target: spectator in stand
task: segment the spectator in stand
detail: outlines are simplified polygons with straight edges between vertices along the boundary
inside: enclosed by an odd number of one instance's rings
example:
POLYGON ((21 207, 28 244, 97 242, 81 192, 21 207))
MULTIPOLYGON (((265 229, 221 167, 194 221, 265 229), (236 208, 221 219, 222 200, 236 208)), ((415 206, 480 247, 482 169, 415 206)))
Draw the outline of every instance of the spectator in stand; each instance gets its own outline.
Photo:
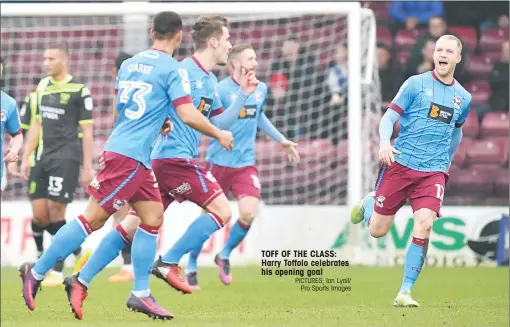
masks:
POLYGON ((320 94, 321 90, 315 89, 318 85, 315 80, 317 76, 316 71, 316 59, 306 48, 301 45, 297 37, 291 36, 284 41, 280 56, 271 65, 271 74, 269 80, 270 94, 267 107, 276 115, 275 119, 276 127, 283 130, 283 134, 291 138, 306 134, 306 126, 310 124, 309 111, 314 109, 312 103, 315 95, 320 94), (286 121, 278 118, 278 116, 285 117, 286 121), (284 133, 287 127, 289 133, 284 133), (285 126, 279 126, 282 122, 285 126))
POLYGON ((435 42, 431 38, 425 41, 421 50, 420 62, 414 61, 408 61, 405 73, 405 79, 406 79, 414 75, 421 74, 428 71, 432 70, 434 68, 433 59, 433 55, 435 47, 435 42))
POLYGON ((347 98, 348 84, 347 75, 348 77, 347 56, 347 48, 345 44, 340 44, 335 47, 334 52, 333 60, 330 67, 328 76, 327 83, 331 96, 331 105, 338 105, 345 104, 347 98))
POLYGON ((386 45, 382 43, 378 43, 377 48, 377 59, 378 71, 380 80, 381 88, 381 93, 383 104, 383 109, 388 108, 389 104, 395 96, 399 90, 400 86, 403 82, 403 72, 399 64, 395 60, 391 58, 391 51, 386 45))
POLYGON ((395 33, 397 29, 404 28, 408 30, 416 30, 427 26, 428 21, 435 16, 443 16, 444 12, 443 3, 442 1, 395 1, 390 3, 390 14, 394 21, 393 28, 395 33))
MULTIPOLYGON (((425 43, 429 40, 436 42, 441 36, 446 34, 455 35, 455 34, 448 30, 448 25, 443 17, 436 16, 430 19, 428 25, 428 31, 424 36, 419 37, 414 47, 411 52, 408 62, 406 71, 408 71, 414 67, 418 67, 422 63, 424 62, 423 54, 423 50, 425 43)), ((468 78, 467 74, 464 68, 465 60, 463 60, 458 64, 457 64, 454 77, 462 84, 465 84, 467 82, 468 78)), ((466 53, 466 49, 464 46, 461 54, 464 59, 466 53)))
POLYGON ((508 111, 509 107, 509 92, 510 88, 509 79, 509 70, 510 48, 509 41, 502 42, 501 60, 495 63, 491 72, 489 75, 488 80, 491 86, 491 96, 488 102, 477 109, 478 114, 480 119, 482 119, 485 113, 491 111, 508 111))
POLYGON ((472 26, 480 29, 480 31, 490 28, 508 29, 509 25, 508 26, 509 1, 468 1, 463 2, 453 1, 455 2, 448 1, 444 3, 445 16, 451 26, 472 26))

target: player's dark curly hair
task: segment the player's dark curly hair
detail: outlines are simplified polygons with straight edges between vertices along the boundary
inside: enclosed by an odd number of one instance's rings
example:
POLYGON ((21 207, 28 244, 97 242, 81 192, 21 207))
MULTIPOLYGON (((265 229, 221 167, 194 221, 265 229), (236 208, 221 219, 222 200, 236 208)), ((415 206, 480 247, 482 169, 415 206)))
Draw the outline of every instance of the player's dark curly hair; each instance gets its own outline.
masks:
POLYGON ((116 57, 115 62, 115 67, 117 71, 119 71, 121 66, 124 61, 132 57, 130 54, 123 52, 122 52, 116 57))
POLYGON ((156 40, 172 39, 178 32, 182 30, 183 26, 181 17, 177 13, 170 11, 164 11, 159 13, 155 16, 153 20, 153 24, 154 36, 156 40))
POLYGON ((228 22, 226 18, 222 16, 218 15, 204 15, 199 17, 195 23, 192 28, 192 37, 194 45, 195 50, 197 51, 205 49, 207 47, 207 43, 210 38, 214 37, 218 39, 222 36, 223 32, 223 27, 227 27, 228 22))

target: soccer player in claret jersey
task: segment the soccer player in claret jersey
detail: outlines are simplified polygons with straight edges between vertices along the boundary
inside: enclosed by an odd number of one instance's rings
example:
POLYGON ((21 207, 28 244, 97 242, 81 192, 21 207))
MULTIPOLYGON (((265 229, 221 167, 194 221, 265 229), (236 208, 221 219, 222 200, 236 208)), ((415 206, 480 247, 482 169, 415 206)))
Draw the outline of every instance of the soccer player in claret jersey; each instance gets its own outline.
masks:
MULTIPOLYGON (((158 232, 163 220, 163 209, 156 179, 151 168, 150 155, 153 146, 168 115, 177 112, 180 118, 191 126, 218 140, 223 147, 232 148, 233 139, 230 132, 222 131, 214 126, 194 108, 190 97, 191 87, 185 70, 180 69, 180 64, 170 55, 179 47, 182 40, 182 20, 178 14, 166 11, 155 15, 151 36, 154 41, 153 49, 146 50, 127 60, 122 65, 116 81, 118 118, 111 134, 105 146, 104 167, 87 189, 91 197, 84 213, 59 230, 52 243, 35 264, 25 263, 20 267, 25 303, 30 310, 35 310, 35 297, 45 274, 59 258, 65 258, 84 242, 87 237, 93 231, 101 228, 110 216, 128 201, 142 221, 133 238, 132 256, 135 278, 132 292, 127 301, 127 307, 132 310, 142 312, 153 318, 170 319, 174 316, 161 307, 151 295, 149 281, 150 272, 156 252, 158 232)), ((86 294, 75 276, 65 278, 64 282, 69 302, 83 301, 86 294)), ((72 307, 76 317, 82 320, 83 314, 72 307)), ((110 242, 124 242, 124 238, 120 237, 110 242)))
MULTIPOLYGON (((212 233, 220 228, 223 221, 230 219, 230 206, 220 187, 211 174, 197 164, 193 159, 198 153, 198 145, 201 134, 185 125, 181 118, 171 113, 171 119, 175 128, 171 133, 158 139, 152 154, 152 162, 165 209, 175 200, 180 202, 188 200, 204 208, 208 213, 200 216, 190 227, 186 241, 201 245, 212 233)), ((239 99, 233 102, 227 110, 223 109, 217 88, 217 78, 209 71, 217 65, 226 64, 229 51, 231 47, 225 18, 216 16, 201 16, 193 27, 193 39, 197 50, 194 56, 183 61, 182 67, 186 69, 182 74, 189 74, 191 91, 193 101, 202 115, 209 118, 212 123, 223 128, 229 128, 241 111, 247 98, 256 88, 258 83, 253 72, 240 71, 240 86, 237 93, 239 99)), ((115 259, 118 253, 125 245, 122 239, 128 240, 140 222, 136 214, 130 209, 130 213, 117 229, 112 231, 105 237, 78 276, 79 286, 86 295, 86 289, 94 277, 110 262, 115 259)), ((186 293, 191 293, 189 287, 180 274, 178 260, 166 262, 165 257, 156 263, 155 274, 171 285, 176 284, 176 288, 186 293)), ((75 310, 81 311, 84 297, 71 302, 75 310)), ((180 256, 184 255, 192 245, 186 246, 180 256)))
POLYGON ((453 77, 456 65, 461 61, 462 44, 456 36, 446 35, 437 40, 433 56, 435 66, 434 70, 410 77, 402 86, 382 118, 379 127, 380 141, 379 158, 382 163, 374 192, 369 193, 351 212, 352 223, 366 222, 372 236, 377 238, 386 235, 392 224, 396 213, 409 199, 414 213, 414 225, 412 242, 409 246, 405 257, 404 276, 399 293, 394 301, 394 306, 405 307, 418 307, 418 303, 411 298, 411 291, 423 267, 427 251, 432 226, 436 217, 440 217, 440 210, 448 177, 447 172, 462 138, 462 126, 466 119, 470 108, 472 97, 453 77), (394 123, 400 118, 400 132, 393 147, 390 142, 394 123))
MULTIPOLYGON (((300 158, 295 148, 297 144, 286 139, 272 124, 262 110, 267 98, 268 88, 265 83, 259 83, 255 92, 247 99, 246 104, 231 129, 234 136, 236 146, 234 150, 230 152, 223 151, 214 139, 209 146, 207 157, 207 168, 217 180, 226 195, 231 192, 238 201, 240 216, 232 228, 224 249, 215 257, 215 261, 219 268, 220 280, 226 285, 231 284, 232 280, 229 257, 234 248, 240 244, 247 234, 252 223, 258 212, 261 187, 256 166, 255 149, 255 141, 257 132, 259 128, 276 141, 280 143, 290 162, 298 162, 300 158)), ((225 107, 235 100, 240 76, 238 66, 248 71, 255 71, 257 66, 256 54, 252 46, 248 44, 238 44, 233 47, 229 55, 229 63, 233 71, 232 75, 219 83, 220 98, 225 107)), ((199 289, 197 277, 197 259, 202 248, 197 248, 190 251, 189 261, 186 271, 187 282, 192 289, 199 289)))
MULTIPOLYGON (((0 154, 2 161, 0 165, 0 178, 4 179, 5 169, 4 162, 17 162, 19 152, 23 144, 23 137, 21 128, 21 124, 16 101, 3 91, 0 91, 0 101, 1 105, 0 110, 0 154), (4 154, 4 136, 6 130, 12 137, 9 149, 4 154)), ((3 59, 0 57, 0 77, 3 73, 3 59)), ((3 190, 0 190, 0 198, 1 196, 3 190)))

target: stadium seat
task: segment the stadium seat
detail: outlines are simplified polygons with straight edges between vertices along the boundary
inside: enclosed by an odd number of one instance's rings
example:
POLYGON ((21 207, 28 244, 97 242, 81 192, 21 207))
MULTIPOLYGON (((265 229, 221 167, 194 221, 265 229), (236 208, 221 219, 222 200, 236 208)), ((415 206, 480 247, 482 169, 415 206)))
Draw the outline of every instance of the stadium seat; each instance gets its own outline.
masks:
POLYGON ((285 162, 286 159, 284 155, 281 150, 281 145, 273 141, 257 140, 255 149, 256 153, 257 162, 266 163, 285 162))
POLYGON ((336 147, 336 157, 339 163, 342 164, 346 164, 348 160, 348 140, 340 140, 337 146, 336 147))
POLYGON ((486 79, 488 75, 492 69, 493 63, 491 57, 479 56, 469 56, 466 60, 466 70, 475 80, 479 78, 482 79, 486 79))
POLYGON ((389 4, 388 0, 384 2, 367 2, 366 5, 368 8, 372 9, 374 13, 377 20, 378 21, 382 21, 384 22, 390 20, 389 4))
POLYGON ((481 33, 479 47, 483 52, 493 51, 497 52, 501 51, 501 44, 505 41, 509 41, 509 35, 508 30, 496 29, 487 29, 481 33))
POLYGON ((468 114, 467 118, 463 126, 463 133, 464 137, 466 137, 477 138, 479 134, 479 121, 477 113, 473 110, 471 110, 468 114))
POLYGON ((411 31, 404 29, 400 29, 397 33, 394 40, 395 46, 397 50, 408 50, 408 51, 412 50, 414 46, 416 43, 417 35, 417 31, 411 31))
POLYGON ((463 167, 465 164, 467 160, 467 148, 470 142, 466 142, 465 138, 459 146, 455 154, 452 164, 456 166, 457 167, 463 167))
POLYGON ((501 52, 497 51, 499 52, 484 52, 480 55, 485 58, 487 58, 485 59, 491 62, 494 63, 498 62, 501 58, 501 52))
POLYGON ((470 168, 465 169, 459 169, 451 170, 449 174, 450 178, 448 183, 451 184, 449 189, 456 194, 482 194, 485 196, 489 196, 493 193, 494 187, 493 183, 486 182, 492 180, 493 173, 489 170, 477 170, 470 168))
POLYGON ((504 197, 508 200, 509 192, 509 173, 510 173, 508 168, 504 168, 506 169, 501 169, 495 172, 494 189, 495 195, 498 197, 504 197))
POLYGON ((481 140, 476 140, 472 142, 467 150, 467 156, 471 164, 501 164, 505 160, 504 156, 504 152, 502 143, 494 140, 488 139, 483 139, 481 140))
POLYGON ((481 132, 482 136, 499 136, 503 137, 507 136, 508 137, 510 129, 509 128, 510 121, 509 120, 509 112, 489 112, 484 115, 481 125, 481 132))
POLYGON ((462 42, 465 47, 471 52, 475 51, 477 47, 477 33, 475 28, 471 27, 455 26, 453 26, 448 28, 451 32, 461 39, 462 42))
POLYGON ((492 91, 489 83, 485 81, 474 81, 472 82, 471 82, 466 85, 466 89, 471 93, 472 97, 472 105, 478 106, 486 103, 490 97, 492 91))
POLYGON ((508 167, 510 140, 507 135, 506 137, 502 136, 504 137, 499 136, 501 137, 487 137, 486 140, 490 140, 490 141, 495 143, 499 146, 501 150, 501 154, 502 162, 503 167, 508 167))
POLYGON ((377 36, 377 41, 382 43, 391 48, 392 46, 392 37, 391 33, 387 27, 385 26, 378 26, 377 29, 377 33, 376 38, 377 36))
POLYGON ((302 161, 309 162, 310 159, 316 162, 320 162, 330 160, 334 160, 336 156, 337 152, 335 147, 329 139, 313 139, 309 140, 299 140, 297 149, 302 161))

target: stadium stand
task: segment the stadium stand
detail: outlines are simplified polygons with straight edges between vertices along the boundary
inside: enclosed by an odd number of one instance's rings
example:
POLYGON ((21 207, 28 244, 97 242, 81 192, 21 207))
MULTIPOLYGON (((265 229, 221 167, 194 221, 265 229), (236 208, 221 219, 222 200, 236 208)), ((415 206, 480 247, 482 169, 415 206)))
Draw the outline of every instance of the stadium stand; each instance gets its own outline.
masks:
MULTIPOLYGON (((31 90, 31 83, 23 83, 41 75, 40 53, 45 47, 43 40, 69 36, 72 51, 71 70, 78 77, 87 69, 97 71, 97 80, 89 81, 96 105, 95 116, 95 143, 96 155, 100 152, 107 138, 113 122, 110 105, 113 84, 111 73, 114 58, 123 48, 121 28, 66 30, 51 30, 47 28, 38 32, 1 33, 2 45, 2 51, 12 54, 8 59, 12 76, 17 78, 5 81, 8 91, 20 102, 31 90), (17 52, 27 48, 20 43, 28 41, 34 47, 29 51, 17 52)), ((489 112, 480 121, 475 111, 471 112, 464 128, 464 140, 455 158, 445 202, 462 203, 467 200, 481 203, 498 200, 508 201, 508 154, 509 116, 507 112, 489 112)), ((508 30, 488 29, 482 32, 471 26, 450 26, 449 29, 461 38, 469 53, 465 59, 470 81, 464 85, 473 95, 473 108, 483 104, 490 98, 491 88, 486 79, 493 65, 500 58, 501 42, 509 40, 508 30)), ((324 180, 321 171, 326 171, 339 162, 346 159, 346 144, 342 139, 335 144, 329 139, 313 139, 300 141, 300 150, 303 160, 298 169, 303 172, 298 177, 300 187, 289 191, 298 199, 302 188, 323 189, 319 194, 326 197, 344 197, 345 195, 334 190, 346 188, 338 186, 347 181, 347 176, 341 176, 334 181, 324 180), (313 160, 307 160, 307 153, 314 153, 313 160), (316 160, 318 152, 320 160, 316 160)), ((254 45, 259 50, 259 63, 258 74, 261 80, 267 80, 270 75, 270 64, 278 54, 266 49, 278 50, 281 43, 290 34, 306 29, 315 29, 314 34, 302 33, 305 38, 299 41, 306 42, 308 37, 318 40, 331 40, 319 36, 328 34, 330 27, 309 25, 305 22, 288 20, 272 28, 255 28, 247 32, 242 25, 233 25, 230 32, 232 40, 245 39, 246 33, 250 33, 250 39, 255 39, 254 45)), ((399 64, 405 65, 418 36, 424 33, 423 29, 415 31, 399 30, 393 36, 386 24, 390 18, 388 10, 389 2, 368 2, 363 5, 374 10, 378 22, 377 41, 388 46, 399 64)), ((261 138, 257 144, 261 180, 263 185, 296 185, 296 180, 289 181, 288 168, 284 156, 267 158, 268 154, 281 155, 278 151, 267 149, 278 145, 261 138)), ((13 180, 5 194, 5 199, 10 200, 25 195, 18 191, 24 186, 20 180, 13 180)), ((265 186, 263 196, 267 203, 281 203, 279 193, 265 186)), ((190 54, 192 49, 186 47, 176 52, 179 59, 190 54)), ((320 57, 317 65, 322 69, 328 66, 330 58, 320 57)), ((207 144, 205 140, 200 146, 201 160, 204 156, 207 144)), ((80 189, 78 198, 85 196, 80 189)), ((184 37, 191 37, 185 30, 184 37)))

